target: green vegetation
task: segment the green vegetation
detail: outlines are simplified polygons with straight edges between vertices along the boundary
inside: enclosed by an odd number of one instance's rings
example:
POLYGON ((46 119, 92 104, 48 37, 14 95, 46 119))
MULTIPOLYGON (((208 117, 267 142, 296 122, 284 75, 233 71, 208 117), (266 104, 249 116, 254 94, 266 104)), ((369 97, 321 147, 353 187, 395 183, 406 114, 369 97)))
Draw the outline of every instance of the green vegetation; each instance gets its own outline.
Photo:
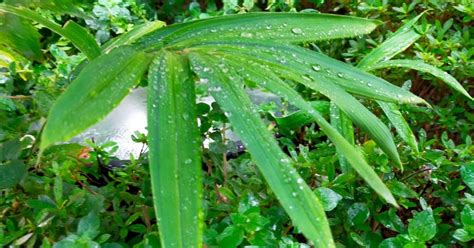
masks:
POLYGON ((474 5, 469 1, 443 2, 433 1, 369 1, 349 4, 342 1, 214 1, 205 2, 165 1, 163 6, 150 1, 111 0, 79 1, 42 0, 38 1, 6 0, 0 3, 0 240, 1 246, 52 247, 437 247, 471 247, 474 237, 474 167, 472 78, 474 74, 473 31, 474 5), (113 166, 119 142, 96 143, 93 138, 84 144, 65 143, 101 120, 134 88, 148 88, 148 134, 137 132, 129 138, 143 147, 120 166, 113 166), (255 104, 247 94, 256 90, 273 94, 282 101, 255 104), (229 129, 243 142, 243 150, 228 134, 229 129), (196 101, 210 96, 216 101, 211 103, 196 101))

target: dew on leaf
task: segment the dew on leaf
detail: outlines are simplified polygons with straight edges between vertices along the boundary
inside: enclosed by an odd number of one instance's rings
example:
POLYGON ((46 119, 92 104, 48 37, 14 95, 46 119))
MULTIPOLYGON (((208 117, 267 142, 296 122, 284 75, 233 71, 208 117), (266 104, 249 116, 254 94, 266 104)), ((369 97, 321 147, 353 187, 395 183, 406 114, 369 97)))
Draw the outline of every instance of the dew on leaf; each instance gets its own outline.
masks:
POLYGON ((298 34, 298 35, 303 33, 303 30, 300 28, 299 28, 295 27, 297 28, 292 28, 291 30, 293 34, 298 34))

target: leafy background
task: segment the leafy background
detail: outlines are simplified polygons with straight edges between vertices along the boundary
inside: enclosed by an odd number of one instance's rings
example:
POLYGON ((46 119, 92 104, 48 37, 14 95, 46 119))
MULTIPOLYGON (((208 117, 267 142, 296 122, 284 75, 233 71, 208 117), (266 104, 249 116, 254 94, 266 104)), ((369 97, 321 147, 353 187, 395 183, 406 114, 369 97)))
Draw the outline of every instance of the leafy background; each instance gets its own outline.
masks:
MULTIPOLYGON (((40 29, 36 37, 41 47, 25 47, 31 62, 7 48, 5 39, 0 39, 0 50, 9 53, 0 63, 0 161, 2 171, 0 181, 0 245, 59 247, 155 247, 160 243, 153 211, 146 154, 135 154, 123 169, 107 167, 119 143, 96 144, 91 141, 88 148, 73 144, 54 147, 46 152, 42 166, 36 166, 36 132, 30 126, 45 118, 52 103, 70 82, 71 75, 84 57, 69 42, 45 29, 40 29)), ((314 123, 300 127, 291 126, 291 119, 274 119, 274 112, 281 111, 286 115, 290 113, 286 108, 282 110, 271 103, 260 105, 259 112, 271 123, 279 123, 273 129, 281 147, 295 160, 298 171, 322 200, 337 244, 343 247, 423 247, 427 245, 437 247, 471 247, 474 236, 474 147, 472 143, 474 116, 474 103, 448 89, 440 81, 429 75, 403 69, 389 69, 376 72, 395 85, 411 85, 411 91, 427 100, 434 108, 402 106, 402 111, 418 138, 420 155, 416 155, 397 137, 398 147, 405 171, 395 170, 375 142, 356 131, 356 138, 369 162, 385 180, 401 207, 397 209, 382 203, 361 179, 349 173, 341 173, 335 149, 314 123)), ((473 36, 474 6, 471 1, 412 1, 409 5, 404 1, 246 1, 144 1, 103 0, 77 2, 74 7, 83 9, 89 19, 59 15, 42 7, 41 15, 62 25, 71 19, 87 27, 100 44, 148 20, 161 20, 171 24, 227 14, 260 11, 314 11, 374 18, 385 23, 367 36, 308 45, 332 57, 355 64, 405 22, 427 10, 416 26, 417 32, 423 35, 414 45, 396 57, 421 59, 450 73, 472 94, 474 90, 473 36)), ((198 116, 203 124, 200 135, 214 139, 208 149, 204 149, 205 243, 210 247, 260 246, 275 247, 306 247, 311 245, 291 223, 246 152, 238 149, 238 145, 230 141, 222 130, 229 127, 227 118, 217 105, 202 104, 198 104, 198 116)), ((304 87, 299 91, 308 99, 321 100, 304 87)), ((137 133, 132 140, 146 145, 146 135, 137 133)), ((1 16, 0 21, 21 21, 1 16)), ((382 112, 374 105, 374 112, 382 112)))

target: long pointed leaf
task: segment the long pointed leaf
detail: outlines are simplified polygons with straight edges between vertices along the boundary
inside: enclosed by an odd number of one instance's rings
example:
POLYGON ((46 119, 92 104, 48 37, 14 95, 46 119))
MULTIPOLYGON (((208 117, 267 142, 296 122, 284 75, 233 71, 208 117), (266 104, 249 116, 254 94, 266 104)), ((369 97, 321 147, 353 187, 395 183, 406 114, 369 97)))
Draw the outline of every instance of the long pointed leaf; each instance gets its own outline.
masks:
POLYGON ((231 75, 232 71, 225 73, 217 69, 210 69, 217 63, 205 55, 191 54, 191 60, 194 70, 202 80, 208 80, 213 88, 212 94, 227 115, 233 127, 246 146, 267 182, 294 223, 307 237, 320 247, 335 247, 327 220, 322 205, 311 190, 304 182, 293 167, 287 155, 283 153, 253 107, 243 88, 243 84, 231 75))
MULTIPOLYGON (((281 130, 281 131, 289 133, 291 131, 297 129, 314 121, 313 117, 304 111, 299 110, 286 116, 280 117, 275 117, 275 120, 281 130)), ((329 107, 330 105, 328 101, 313 101, 315 102, 310 102, 311 106, 323 116, 329 116, 329 107)))
POLYGON ((224 41, 222 42, 212 42, 200 44, 190 50, 195 49, 209 51, 213 51, 230 54, 234 54, 237 56, 246 55, 262 61, 268 64, 282 69, 291 70, 295 75, 299 74, 298 81, 308 76, 308 75, 318 81, 334 84, 336 84, 348 92, 373 99, 376 99, 389 102, 406 103, 425 103, 425 101, 410 92, 393 85, 382 79, 357 68, 319 53, 300 47, 288 45, 283 45, 260 41, 261 42, 243 42, 224 41))
MULTIPOLYGON (((389 130, 381 120, 380 120, 356 99, 346 92, 339 86, 334 84, 325 77, 320 77, 321 81, 312 77, 319 74, 324 75, 329 74, 326 72, 321 72, 319 68, 318 72, 314 72, 310 69, 305 69, 298 65, 289 66, 290 60, 282 64, 278 63, 279 57, 261 59, 262 57, 253 55, 247 56, 243 56, 236 53, 229 53, 226 48, 221 54, 233 54, 234 57, 241 59, 241 63, 250 63, 257 68, 263 65, 269 67, 280 76, 294 80, 314 90, 318 91, 333 101, 337 106, 343 110, 354 123, 360 127, 372 137, 388 156, 401 168, 402 166, 396 147, 391 134, 389 130)), ((219 53, 217 49, 221 50, 221 46, 213 49, 207 48, 211 53, 219 53)), ((275 53, 283 54, 286 52, 279 49, 274 48, 275 53)), ((346 76, 347 81, 352 79, 346 76)), ((333 70, 332 66, 329 70, 333 70)), ((354 71, 359 72, 355 68, 354 71)))
MULTIPOLYGON (((384 60, 388 60, 406 49, 421 36, 413 30, 413 26, 424 13, 421 14, 409 21, 395 32, 392 37, 391 37, 369 53, 359 62, 358 67, 366 70, 370 70, 370 68, 384 60)), ((418 147, 416 139, 411 129, 401 113, 397 105, 388 102, 380 101, 376 101, 381 107, 385 114, 396 129, 400 137, 418 154, 418 147)))
POLYGON ((158 43, 162 42, 165 44, 186 47, 197 42, 228 39, 234 40, 243 39, 267 40, 272 41, 277 40, 281 43, 298 43, 306 41, 312 41, 333 39, 349 37, 353 37, 371 32, 379 23, 379 21, 347 16, 341 16, 325 14, 303 13, 250 13, 239 15, 229 15, 201 20, 190 23, 178 24, 172 25, 150 35, 143 39, 144 46, 154 46, 158 43))
POLYGON ((416 138, 407 122, 403 117, 397 105, 380 101, 377 102, 384 112, 392 124, 396 129, 401 138, 408 144, 415 153, 419 153, 416 138))
POLYGON ((358 67, 363 69, 368 70, 374 65, 382 61, 386 61, 403 51, 413 44, 421 35, 416 32, 412 27, 424 13, 423 12, 411 20, 401 27, 388 39, 374 49, 368 54, 358 63, 358 67))
POLYGON ((179 55, 165 52, 152 63, 149 73, 149 84, 148 117, 150 169, 154 199, 160 233, 161 242, 163 247, 202 247, 202 189, 200 147, 200 133, 197 125, 196 102, 192 75, 186 58, 179 55))
POLYGON ((234 58, 225 58, 230 61, 234 61, 233 66, 236 67, 243 67, 245 76, 247 80, 253 81, 261 86, 274 93, 283 97, 292 104, 309 114, 318 124, 323 131, 335 145, 340 153, 344 155, 350 164, 373 189, 389 203, 395 206, 398 206, 391 192, 368 164, 358 150, 320 115, 320 114, 294 90, 270 71, 251 64, 244 64, 234 58))
MULTIPOLYGON (((330 117, 331 125, 352 145, 356 144, 355 143, 354 136, 354 130, 352 122, 345 113, 338 108, 334 103, 331 103, 330 112, 330 117)), ((347 159, 339 149, 337 149, 338 153, 338 159, 341 166, 343 172, 349 172, 350 168, 348 164, 347 159)))
POLYGON ((7 13, 2 13, 0 9, 0 44, 4 44, 15 50, 15 51, 32 60, 41 61, 43 58, 41 50, 40 35, 36 29, 27 21, 13 14, 7 13))
POLYGON ((66 90, 56 101, 52 107, 45 127, 42 136, 41 148, 43 149, 56 142, 66 141, 83 131, 100 120, 116 106, 129 92, 129 90, 137 84, 149 64, 149 60, 143 52, 139 52, 129 47, 122 47, 116 49, 110 53, 99 57, 86 66, 66 90))
POLYGON ((18 8, 7 5, 1 4, 0 7, 0 12, 6 12, 37 22, 45 27, 69 40, 73 43, 73 45, 86 55, 90 60, 100 55, 100 49, 97 43, 93 37, 83 28, 79 25, 71 21, 67 23, 64 28, 31 10, 24 8, 18 8))
POLYGON ((419 71, 428 73, 439 79, 443 81, 450 87, 456 91, 462 94, 471 100, 474 100, 469 94, 456 79, 446 72, 435 67, 431 65, 427 64, 422 61, 412 60, 391 60, 389 61, 385 61, 372 66, 371 68, 372 70, 384 68, 401 67, 407 68, 419 71))
POLYGON ((105 44, 101 48, 105 54, 106 53, 115 48, 119 46, 128 45, 132 44, 134 42, 147 34, 148 34, 159 29, 165 25, 165 23, 161 21, 154 21, 150 22, 135 26, 133 29, 111 40, 105 44))

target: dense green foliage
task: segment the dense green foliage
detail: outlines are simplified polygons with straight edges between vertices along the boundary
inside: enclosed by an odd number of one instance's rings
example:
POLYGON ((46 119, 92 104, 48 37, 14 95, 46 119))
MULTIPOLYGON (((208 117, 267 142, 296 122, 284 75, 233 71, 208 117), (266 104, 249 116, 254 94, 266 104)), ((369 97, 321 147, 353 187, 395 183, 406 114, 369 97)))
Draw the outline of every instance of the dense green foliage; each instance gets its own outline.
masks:
MULTIPOLYGON (((98 120, 136 84, 166 87, 171 90, 151 98, 150 109, 154 108, 153 99, 173 99, 156 103, 166 115, 174 115, 176 124, 150 138, 138 133, 132 138, 139 143, 170 143, 156 148, 159 154, 176 154, 176 159, 165 164, 188 164, 189 155, 195 171, 200 169, 199 156, 203 162, 203 204, 202 208, 204 224, 204 242, 207 246, 231 247, 248 245, 274 247, 303 247, 318 239, 298 211, 292 212, 290 200, 281 199, 286 189, 278 189, 278 176, 271 177, 264 171, 271 171, 272 161, 291 162, 305 184, 304 198, 323 204, 336 245, 349 247, 362 246, 379 247, 470 246, 469 241, 474 238, 474 187, 473 102, 457 83, 472 92, 472 78, 474 74, 472 28, 474 6, 469 1, 454 3, 427 1, 381 3, 374 1, 358 4, 314 1, 304 2, 270 1, 266 4, 249 1, 230 1, 186 4, 180 1, 157 6, 147 1, 110 0, 68 5, 48 5, 48 1, 38 1, 28 7, 41 10, 22 15, 50 29, 34 30, 27 21, 0 11, 0 26, 0 155, 0 245, 75 247, 158 247, 160 242, 151 193, 151 184, 172 183, 175 172, 163 168, 164 178, 151 183, 147 154, 135 154, 124 168, 108 168, 118 144, 96 144, 89 141, 89 148, 75 144, 57 145, 44 150, 41 160, 37 164, 40 132, 32 127, 46 118, 57 127, 43 132, 42 148, 81 132, 74 123, 81 122, 84 128, 98 120), (374 18, 385 22, 374 32, 346 39, 305 43, 306 49, 274 44, 282 57, 273 58, 266 44, 220 42, 223 36, 212 38, 212 30, 201 40, 186 39, 187 33, 199 30, 199 25, 167 38, 173 49, 193 46, 190 65, 199 77, 213 83, 209 91, 199 83, 195 91, 178 96, 171 93, 180 89, 176 82, 193 82, 178 66, 188 63, 174 53, 164 53, 154 61, 147 80, 137 81, 152 59, 139 50, 118 46, 135 42, 140 35, 153 32, 160 35, 161 22, 142 24, 155 18, 171 23, 264 9, 275 11, 311 10, 304 8, 312 8, 324 12, 374 18), (237 76, 240 72, 208 74, 241 65, 246 74, 243 79, 250 89, 263 82, 279 82, 273 72, 284 78, 298 82, 302 77, 318 77, 317 71, 327 68, 341 70, 327 77, 342 86, 333 88, 304 81, 286 88, 277 83, 261 86, 285 99, 283 109, 270 102, 252 110, 239 86, 243 82, 223 83, 226 77, 237 76), (106 84, 118 78, 126 80, 115 100, 105 101, 100 105, 78 105, 68 94, 93 87, 97 77, 106 84), (368 86, 353 92, 344 80, 368 79, 360 70, 370 70, 393 84, 402 86, 428 101, 431 106, 397 105, 381 101, 404 102, 421 101, 395 87, 375 92, 368 86), (363 106, 339 88, 364 96, 359 100, 387 124, 394 128, 396 148, 383 129, 384 124, 365 112, 353 113, 351 107, 363 106), (226 137, 225 130, 230 126, 241 135, 253 157, 245 151, 235 151, 237 145, 226 137), (219 105, 199 103, 194 110, 182 104, 209 93, 214 95, 219 105), (377 196, 376 191, 390 202, 392 195, 371 179, 379 175, 393 194, 400 208, 393 207, 377 196), (198 154, 194 153, 196 145, 188 141, 198 136, 211 138, 212 142, 198 154), (305 61, 316 61, 310 70, 301 70, 292 54, 304 57, 305 61), (308 49, 315 50, 359 67, 360 71, 321 55, 309 55, 308 49), (74 83, 58 101, 57 106, 73 106, 73 110, 56 108, 50 112, 53 103, 73 79, 74 83), (242 55, 257 47, 262 54, 253 61, 242 55), (194 131, 186 120, 196 115, 202 125, 194 131), (20 31, 14 35, 30 38, 19 42, 7 35, 12 30, 20 31), (100 49, 109 53, 86 65, 82 61, 97 57, 100 49), (119 73, 92 74, 94 67, 119 73), (94 38, 86 33, 91 32, 102 47, 87 45, 94 38), (375 171, 363 173, 361 164, 371 165, 375 171), (264 155, 265 141, 271 146, 271 156, 264 155), (350 142, 359 144, 358 150, 342 145, 350 142), (269 129, 277 138, 279 147, 271 141, 269 129), (109 42, 109 39, 131 30, 127 35, 109 42), (173 140, 189 142, 176 148, 173 140), (283 58, 289 63, 281 67, 276 66, 283 58), (210 48, 216 51, 203 56, 202 52, 210 48), (386 45, 397 38, 397 47, 386 45), (165 76, 157 72, 162 70, 172 71, 165 76), (62 123, 65 114, 72 124, 62 123), (233 94, 220 94, 220 87, 233 94), (273 67, 269 69, 260 65, 264 62, 273 67), (219 56, 219 50, 231 56, 219 56), (439 69, 449 72, 453 77, 444 74, 439 69), (445 90, 448 85, 458 91, 445 90)), ((308 30, 289 30, 288 42, 306 41, 298 34, 308 30)), ((152 35, 138 43, 147 48, 156 44, 157 38, 152 35)), ((104 98, 109 93, 100 86, 93 98, 104 98)), ((199 197, 201 189, 182 191, 190 197, 199 197)), ((193 174, 178 187, 192 187, 193 174)), ((195 222, 181 224, 196 228, 197 235, 202 231, 195 222)), ((251 34, 238 31, 238 37, 251 38, 251 34)), ((161 193, 166 200, 175 190, 161 193)), ((384 83, 370 76, 373 84, 384 83)), ((3 1, 7 3, 28 3, 24 1, 3 1)), ((162 119, 155 122, 165 124, 170 120, 162 119)), ((316 34, 310 41, 320 40, 316 34)), ((194 216, 182 216, 184 221, 194 216)), ((235 38, 231 31, 227 38, 235 38)))

